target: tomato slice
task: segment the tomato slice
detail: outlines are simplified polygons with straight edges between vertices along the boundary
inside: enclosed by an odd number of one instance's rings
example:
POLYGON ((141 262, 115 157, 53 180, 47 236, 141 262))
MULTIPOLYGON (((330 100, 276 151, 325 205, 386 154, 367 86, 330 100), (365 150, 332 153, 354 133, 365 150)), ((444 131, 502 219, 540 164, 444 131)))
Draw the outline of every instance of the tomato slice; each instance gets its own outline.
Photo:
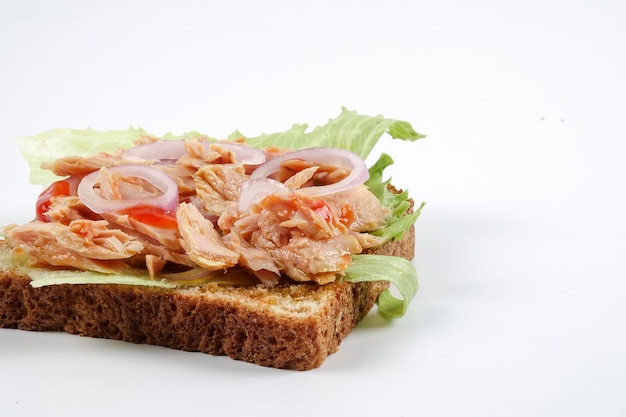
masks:
POLYGON ((309 203, 309 207, 319 216, 327 222, 333 221, 333 216, 332 212, 329 207, 323 199, 317 199, 309 203))
MULTIPOLYGON (((157 207, 145 205, 139 205, 120 212, 127 215, 137 221, 145 224, 151 226, 164 229, 174 229, 178 227, 175 215, 175 212, 167 211, 157 207)), ((49 211, 53 197, 60 197, 73 195, 76 191, 76 184, 71 177, 66 180, 60 180, 53 183, 40 194, 37 200, 36 207, 36 219, 45 222, 49 222, 52 220, 45 214, 49 211)))
POLYGON ((174 229, 178 227, 177 221, 174 213, 170 211, 166 211, 157 207, 142 205, 129 208, 120 212, 137 221, 145 224, 151 226, 164 229, 174 229))
POLYGON ((36 219, 45 222, 49 222, 50 218, 46 215, 51 205, 51 200, 53 197, 66 196, 70 196, 70 182, 66 180, 60 180, 53 183, 40 194, 36 203, 36 219))

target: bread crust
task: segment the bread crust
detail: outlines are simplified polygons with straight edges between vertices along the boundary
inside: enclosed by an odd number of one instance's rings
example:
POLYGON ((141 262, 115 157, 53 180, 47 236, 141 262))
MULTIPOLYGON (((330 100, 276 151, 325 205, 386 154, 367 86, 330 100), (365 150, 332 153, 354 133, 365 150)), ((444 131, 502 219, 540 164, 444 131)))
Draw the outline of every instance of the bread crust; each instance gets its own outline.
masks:
MULTIPOLYGON (((34 331, 62 331, 83 336, 157 345, 188 351, 196 351, 216 355, 226 355, 233 359, 270 367, 299 370, 307 370, 319 367, 329 355, 337 351, 341 342, 373 307, 379 294, 390 285, 385 281, 354 283, 340 281, 322 286, 309 283, 282 284, 272 288, 262 286, 240 287, 210 285, 202 287, 170 289, 111 284, 52 285, 34 289, 30 284, 30 278, 15 267, 0 267, 0 327, 34 331)), ((412 226, 400 241, 387 243, 371 253, 413 258, 415 233, 412 226)))

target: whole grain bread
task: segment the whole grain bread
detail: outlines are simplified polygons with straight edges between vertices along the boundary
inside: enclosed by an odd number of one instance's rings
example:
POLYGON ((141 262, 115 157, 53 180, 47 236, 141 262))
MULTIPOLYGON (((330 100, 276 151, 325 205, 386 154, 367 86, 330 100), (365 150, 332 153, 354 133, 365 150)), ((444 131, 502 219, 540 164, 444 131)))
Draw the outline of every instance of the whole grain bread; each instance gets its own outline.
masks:
MULTIPOLYGON (((325 285, 299 283, 283 284, 270 288, 263 286, 238 286, 211 285, 173 289, 111 284, 52 285, 34 289, 30 284, 30 279, 20 268, 0 266, 0 327, 36 331, 60 331, 85 336, 164 346, 187 351, 197 351, 215 355, 226 355, 234 359, 270 367, 303 370, 319 367, 329 355, 337 351, 341 342, 373 307, 379 294, 390 285, 385 281, 354 283, 340 281, 325 285)), ((414 254, 414 227, 400 241, 387 243, 372 253, 400 256, 411 260, 414 254)), ((0 244, 0 252, 10 250, 3 240, 0 244)))

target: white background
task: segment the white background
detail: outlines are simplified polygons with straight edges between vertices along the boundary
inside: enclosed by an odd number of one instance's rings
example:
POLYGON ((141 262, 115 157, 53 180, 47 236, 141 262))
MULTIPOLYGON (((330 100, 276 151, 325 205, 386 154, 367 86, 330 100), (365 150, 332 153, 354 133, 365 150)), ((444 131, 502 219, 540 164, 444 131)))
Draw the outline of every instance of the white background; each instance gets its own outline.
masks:
POLYGON ((3 224, 30 220, 38 189, 28 184, 26 167, 12 139, 59 127, 115 129, 139 126, 154 134, 195 130, 222 137, 236 128, 249 135, 285 130, 298 121, 318 125, 339 114, 342 105, 359 112, 406 120, 429 138, 409 144, 386 140, 383 146, 397 161, 390 173, 395 183, 428 203, 417 223, 416 265, 422 285, 405 318, 389 322, 370 314, 319 369, 306 372, 279 371, 211 356, 67 335, 0 330, 0 416, 17 416, 206 415, 503 416, 626 416, 626 279, 625 256, 626 4, 621 0, 579 1, 318 1, 66 1, 0 0, 0 172, 3 224))

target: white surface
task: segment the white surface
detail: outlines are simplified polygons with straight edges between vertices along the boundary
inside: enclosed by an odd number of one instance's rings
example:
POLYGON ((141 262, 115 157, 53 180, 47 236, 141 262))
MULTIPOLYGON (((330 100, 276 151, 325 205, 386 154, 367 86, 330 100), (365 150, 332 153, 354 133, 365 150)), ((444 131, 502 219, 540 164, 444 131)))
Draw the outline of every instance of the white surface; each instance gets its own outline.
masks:
POLYGON ((626 309, 624 150, 626 135, 626 4, 620 1, 432 2, 371 1, 257 2, 107 2, 1 0, 0 5, 0 171, 3 223, 29 221, 37 190, 26 182, 27 170, 11 138, 59 127, 117 129, 138 125, 156 134, 197 130, 219 136, 238 128, 248 134, 282 130, 299 121, 316 125, 338 114, 341 104, 357 111, 408 120, 429 138, 412 144, 385 142, 395 159, 393 181, 429 203, 418 221, 416 262, 422 289, 404 318, 390 323, 370 315, 320 369, 302 373, 268 369, 217 357, 66 335, 0 330, 0 415, 105 416, 140 412, 147 416, 177 415, 532 416, 622 416, 626 414, 626 338, 624 334, 626 309))

